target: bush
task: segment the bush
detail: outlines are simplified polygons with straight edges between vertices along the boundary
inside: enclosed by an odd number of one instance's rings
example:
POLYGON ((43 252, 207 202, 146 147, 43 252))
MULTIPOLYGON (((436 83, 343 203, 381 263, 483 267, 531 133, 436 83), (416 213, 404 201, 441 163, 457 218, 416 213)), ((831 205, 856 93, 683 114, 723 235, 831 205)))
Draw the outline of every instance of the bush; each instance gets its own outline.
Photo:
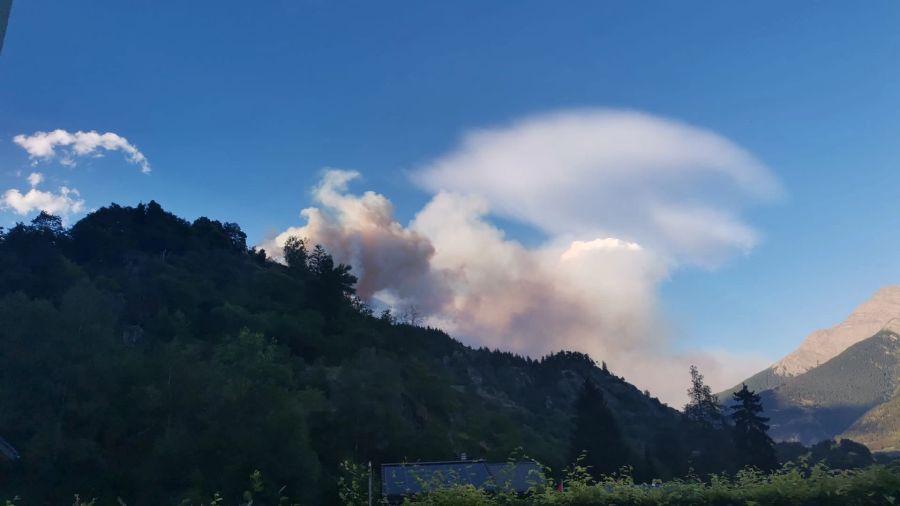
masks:
POLYGON ((766 505, 803 506, 886 505, 900 503, 900 467, 873 466, 860 470, 838 471, 830 470, 821 464, 813 466, 789 464, 771 475, 752 469, 745 469, 734 476, 714 475, 707 482, 693 478, 649 485, 635 483, 627 471, 595 482, 576 465, 563 480, 563 492, 550 484, 523 497, 507 496, 491 497, 470 486, 449 488, 430 494, 408 499, 405 504, 434 506, 453 505, 512 505, 533 506, 554 505, 577 506, 630 506, 766 505))

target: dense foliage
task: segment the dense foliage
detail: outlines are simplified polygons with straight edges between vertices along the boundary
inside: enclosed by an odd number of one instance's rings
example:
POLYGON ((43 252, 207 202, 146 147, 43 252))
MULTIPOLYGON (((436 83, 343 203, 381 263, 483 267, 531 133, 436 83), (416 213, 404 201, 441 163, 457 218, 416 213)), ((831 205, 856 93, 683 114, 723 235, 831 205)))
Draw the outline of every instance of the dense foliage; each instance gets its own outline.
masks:
POLYGON ((704 383, 704 377, 699 371, 697 367, 692 365, 690 368, 691 384, 687 391, 689 401, 684 408, 684 413, 687 418, 696 422, 709 428, 718 428, 722 426, 725 418, 718 397, 712 393, 711 388, 704 383))
POLYGON ((900 451, 900 397, 894 397, 889 401, 878 405, 867 412, 842 434, 843 437, 851 438, 879 451, 891 452, 895 453, 900 451))
MULTIPOLYGON (((581 458, 589 471, 595 477, 612 474, 621 468, 636 460, 634 456, 630 455, 617 421, 607 405, 602 393, 588 378, 582 388, 575 406, 575 414, 570 449, 570 457, 573 462, 581 458)), ((652 477, 653 473, 652 469, 642 469, 644 475, 652 477)))
POLYGON ((594 443, 573 443, 573 427, 587 427, 592 403, 577 401, 587 383, 602 409, 603 424, 615 432, 616 455, 591 456, 604 471, 625 463, 640 481, 737 470, 731 431, 686 418, 579 353, 562 352, 537 360, 465 346, 440 331, 397 320, 388 310, 378 316, 354 295, 355 279, 347 266, 337 264, 321 247, 310 247, 298 238, 287 243, 284 265, 249 247, 239 226, 203 218, 187 223, 152 202, 134 207, 106 206, 66 229, 57 217, 43 214, 0 235, 0 436, 22 455, 19 461, 0 458, 0 497, 21 496, 26 504, 71 504, 73 493, 107 504, 119 501, 133 506, 209 502, 213 491, 221 492, 220 502, 234 503, 249 492, 275 501, 284 494, 305 505, 338 501, 342 470, 364 463, 453 459, 459 454, 501 461, 519 448, 554 469, 562 469, 573 455, 594 443))
MULTIPOLYGON (((820 463, 834 469, 846 469, 861 468, 871 465, 876 461, 869 449, 860 443, 847 439, 838 440, 823 440, 809 447, 804 446, 797 442, 781 442, 776 444, 776 454, 780 462, 798 462, 803 461, 820 463)), ((891 460, 889 456, 885 456, 887 461, 891 460)))
POLYGON ((769 427, 768 418, 761 416, 763 410, 759 395, 749 390, 747 386, 743 385, 742 389, 734 394, 731 417, 733 424, 733 437, 735 444, 735 451, 739 464, 743 467, 752 467, 764 471, 770 471, 776 468, 778 464, 773 441, 768 434, 769 427))
POLYGON ((562 491, 552 487, 538 488, 532 494, 522 497, 509 495, 491 496, 470 487, 447 488, 431 494, 413 498, 408 504, 435 506, 481 506, 504 505, 541 506, 548 505, 583 506, 728 506, 736 505, 819 506, 890 505, 900 501, 900 468, 875 466, 855 471, 830 471, 823 464, 811 467, 790 465, 773 474, 766 474, 750 469, 739 472, 735 477, 717 476, 707 482, 694 479, 679 480, 650 486, 637 485, 628 475, 609 478, 594 482, 578 467, 568 476, 562 491))
POLYGON ((439 331, 398 322, 388 311, 379 317, 353 296, 353 276, 346 266, 336 265, 326 251, 292 240, 286 252, 287 265, 271 261, 264 252, 247 248, 246 237, 237 225, 203 218, 187 223, 152 202, 146 205, 102 208, 66 229, 58 218, 42 214, 30 224, 20 224, 0 235, 0 436, 23 456, 16 463, 0 457, 0 498, 19 494, 31 502, 68 503, 75 492, 109 502, 119 496, 129 504, 163 504, 204 497, 210 491, 221 491, 226 499, 241 496, 247 476, 258 468, 268 491, 287 485, 286 493, 305 503, 334 501, 340 462, 448 460, 464 452, 473 457, 503 459, 519 446, 553 467, 561 468, 568 458, 573 405, 585 378, 590 377, 602 392, 634 456, 650 455, 662 476, 682 472, 665 466, 689 450, 679 414, 577 353, 559 353, 537 361, 495 351, 470 349, 439 331))

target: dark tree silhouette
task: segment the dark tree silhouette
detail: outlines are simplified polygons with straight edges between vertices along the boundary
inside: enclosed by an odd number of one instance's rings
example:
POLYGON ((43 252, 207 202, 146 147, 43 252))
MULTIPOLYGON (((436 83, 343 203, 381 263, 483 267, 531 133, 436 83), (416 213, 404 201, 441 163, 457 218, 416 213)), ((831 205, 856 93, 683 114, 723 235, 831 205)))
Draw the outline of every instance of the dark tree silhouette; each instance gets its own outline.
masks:
POLYGON ((760 396, 752 391, 744 384, 741 390, 733 394, 733 399, 735 403, 732 407, 731 419, 734 423, 733 436, 737 459, 739 464, 745 466, 752 466, 764 471, 774 470, 778 465, 773 441, 767 434, 769 427, 767 418, 761 416, 762 410, 760 396))
POLYGON ((666 427, 657 431, 650 442, 652 452, 658 460, 674 474, 679 476, 687 473, 687 453, 684 447, 684 443, 679 436, 679 432, 670 427, 666 427))
POLYGON ((284 259, 288 266, 292 272, 306 274, 308 270, 307 263, 309 257, 304 240, 294 236, 290 236, 287 240, 283 248, 284 259))
MULTIPOLYGON (((353 272, 322 249, 296 239, 288 242, 284 264, 269 260, 262 250, 247 249, 246 238, 237 225, 202 217, 188 223, 152 202, 131 207, 112 205, 94 211, 67 230, 60 219, 49 215, 8 228, 0 239, 0 432, 22 455, 19 463, 0 462, 0 498, 21 496, 24 504, 61 504, 77 492, 89 493, 104 505, 117 497, 134 506, 208 502, 207 492, 220 491, 229 505, 244 495, 247 476, 257 468, 272 495, 288 485, 287 494, 305 504, 329 504, 343 459, 376 463, 410 459, 435 460, 463 452, 485 459, 502 460, 519 447, 556 470, 570 463, 569 442, 575 455, 586 449, 595 473, 613 473, 625 464, 634 464, 636 479, 668 478, 687 471, 694 449, 705 443, 706 473, 728 470, 710 459, 731 445, 731 432, 706 430, 647 397, 579 352, 560 352, 536 360, 494 350, 469 348, 439 330, 398 324, 389 311, 379 319, 354 294, 353 272), (569 384, 570 377, 592 378, 576 408, 569 384), (573 441, 571 418, 579 429, 573 441)), ((278 503, 278 497, 255 498, 254 503, 278 503)))
POLYGON ((575 406, 574 427, 570 448, 570 461, 573 462, 584 453, 583 464, 589 467, 591 474, 596 478, 614 473, 629 462, 629 450, 623 439, 619 426, 607 404, 602 392, 588 377, 584 383, 575 406))
POLYGON ((62 219, 60 217, 50 214, 45 211, 41 211, 39 215, 33 219, 31 223, 33 229, 55 236, 65 236, 66 230, 62 223, 62 219))
POLYGON ((316 245, 308 257, 307 262, 308 270, 312 278, 312 287, 318 307, 329 321, 337 318, 340 311, 355 293, 355 286, 357 279, 351 272, 351 267, 344 264, 335 264, 333 258, 324 249, 321 245, 316 245))
POLYGON ((813 445, 809 450, 812 463, 822 461, 830 468, 835 469, 849 469, 867 467, 875 462, 869 449, 864 445, 848 439, 840 439, 839 441, 831 440, 825 440, 813 445))
POLYGON ((695 365, 690 366, 691 386, 688 390, 689 401, 684 410, 685 415, 691 420, 706 425, 716 428, 722 427, 724 423, 724 417, 722 413, 722 408, 716 395, 712 393, 710 387, 703 382, 704 378, 695 365))

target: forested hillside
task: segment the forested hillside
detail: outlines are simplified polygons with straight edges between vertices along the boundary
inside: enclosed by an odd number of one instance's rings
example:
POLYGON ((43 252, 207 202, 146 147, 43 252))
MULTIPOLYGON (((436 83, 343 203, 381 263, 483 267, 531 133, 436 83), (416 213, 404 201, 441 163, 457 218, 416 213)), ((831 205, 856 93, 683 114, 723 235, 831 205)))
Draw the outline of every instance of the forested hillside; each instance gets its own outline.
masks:
POLYGON ((874 336, 853 345, 831 360, 798 376, 785 379, 783 385, 761 392, 763 404, 771 420, 771 434, 778 440, 798 441, 808 444, 846 434, 855 440, 873 443, 872 450, 881 450, 897 444, 896 427, 899 416, 894 403, 888 403, 895 395, 900 382, 900 338, 893 330, 884 330, 874 336), (866 420, 859 420, 868 412, 866 420))
POLYGON ((871 409, 853 423, 842 435, 864 444, 869 448, 875 451, 889 452, 896 455, 900 450, 900 396, 896 396, 890 400, 871 409))
POLYGON ((742 384, 746 384, 749 388, 758 392, 775 389, 808 372, 827 363, 856 344, 866 340, 886 329, 900 330, 896 327, 900 319, 900 286, 890 285, 881 288, 851 312, 845 320, 829 328, 816 330, 809 334, 795 350, 768 368, 746 379, 721 395, 723 398, 740 389, 742 384))
MULTIPOLYGON (((890 285, 883 287, 861 304, 843 321, 833 327, 813 331, 795 351, 776 363, 741 383, 760 393, 765 409, 771 418, 771 436, 777 440, 801 442, 811 444, 825 439, 848 438, 864 443, 873 451, 900 451, 900 335, 900 286, 890 285)), ((739 384, 718 396, 728 400, 732 393, 742 388, 739 384)))
POLYGON ((308 504, 333 501, 340 461, 373 462, 451 459, 464 451, 471 457, 504 459, 518 448, 557 470, 569 462, 573 407, 586 377, 597 386, 624 438, 628 455, 621 457, 646 477, 668 477, 686 472, 686 464, 715 471, 721 460, 704 464, 704 449, 722 445, 672 410, 578 353, 559 353, 536 361, 496 351, 470 349, 440 331, 398 322, 390 313, 376 314, 353 296, 355 279, 347 266, 336 265, 326 251, 293 240, 285 250, 286 265, 270 261, 264 252, 249 248, 238 225, 201 218, 190 224, 152 202, 147 205, 102 208, 66 229, 59 219, 45 214, 2 233, 0 244, 0 435, 22 454, 18 462, 0 460, 0 498, 19 494, 34 502, 69 503, 74 492, 109 502, 120 496, 129 504, 167 504, 221 490, 227 497, 237 497, 256 468, 270 491, 286 485, 286 493, 308 504))

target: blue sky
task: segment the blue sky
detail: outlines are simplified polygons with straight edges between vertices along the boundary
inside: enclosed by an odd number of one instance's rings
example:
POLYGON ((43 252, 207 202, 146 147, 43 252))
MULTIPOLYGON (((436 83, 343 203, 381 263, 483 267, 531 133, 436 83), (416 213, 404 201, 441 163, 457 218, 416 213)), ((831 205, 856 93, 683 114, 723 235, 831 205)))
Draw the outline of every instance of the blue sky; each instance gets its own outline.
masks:
MULTIPOLYGON (((673 268, 660 286, 663 311, 675 325, 678 347, 707 347, 776 358, 791 350, 811 330, 836 323, 880 286, 899 282, 900 162, 900 4, 889 2, 452 2, 95 2, 15 1, 0 66, 0 189, 28 189, 22 175, 39 169, 50 188, 63 184, 78 189, 88 208, 156 199, 178 215, 238 221, 255 242, 300 223, 299 211, 312 203, 311 191, 326 166, 358 170, 364 179, 353 188, 378 191, 394 203, 397 221, 407 223, 433 196, 411 181, 408 173, 456 147, 465 132, 557 110, 592 108, 630 109, 681 122, 724 136, 767 166, 785 189, 781 199, 747 207, 740 216, 761 235, 756 246, 716 267, 673 268), (71 169, 50 161, 34 167, 13 136, 56 129, 115 132, 137 145, 154 169, 148 176, 116 154, 80 161, 71 169)), ((538 244, 546 237, 532 227, 500 215, 490 220, 523 244, 538 244)), ((8 209, 0 213, 0 225, 24 219, 8 209)))

